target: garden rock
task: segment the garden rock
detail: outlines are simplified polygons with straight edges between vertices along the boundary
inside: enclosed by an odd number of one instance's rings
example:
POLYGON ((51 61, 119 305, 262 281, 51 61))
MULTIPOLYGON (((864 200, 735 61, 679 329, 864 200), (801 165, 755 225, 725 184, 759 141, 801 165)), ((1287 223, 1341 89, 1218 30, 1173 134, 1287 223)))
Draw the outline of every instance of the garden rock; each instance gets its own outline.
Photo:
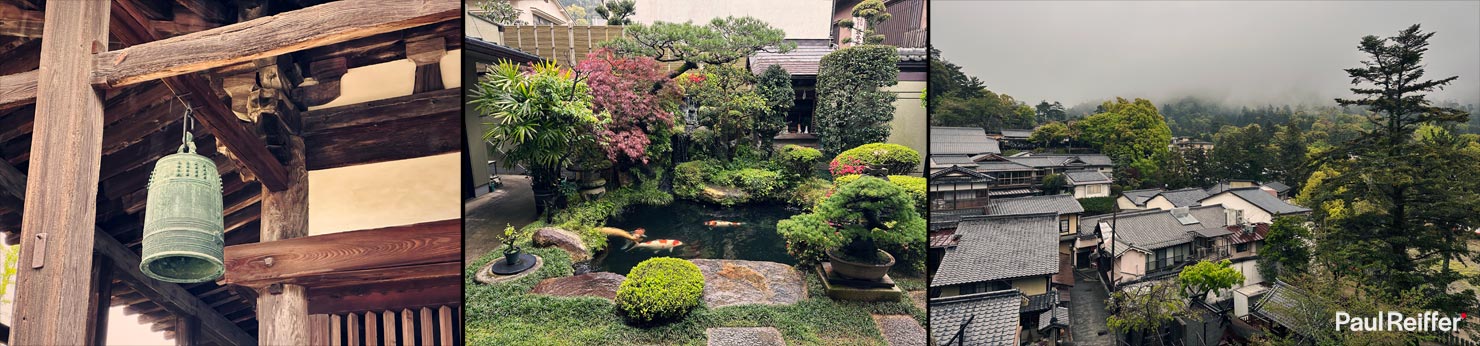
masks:
POLYGON ((790 266, 776 262, 710 259, 693 259, 692 262, 699 267, 705 278, 703 300, 708 307, 713 308, 735 305, 752 304, 772 304, 776 305, 793 304, 805 298, 805 284, 800 274, 790 266))
POLYGON ((541 280, 530 292, 534 294, 538 294, 567 297, 586 296, 600 297, 610 300, 614 300, 617 289, 625 278, 625 276, 609 272, 597 272, 567 277, 552 278, 541 280))
POLYGON ((724 328, 706 328, 707 346, 784 346, 785 342, 779 330, 773 327, 728 327, 724 328))
POLYGON ((574 233, 559 228, 549 227, 545 227, 534 232, 532 236, 532 242, 535 246, 542 247, 557 247, 569 253, 573 262, 580 262, 587 261, 591 259, 590 253, 584 245, 580 237, 574 233))
POLYGON ((926 333, 923 327, 910 315, 872 315, 873 318, 889 346, 926 346, 926 333))

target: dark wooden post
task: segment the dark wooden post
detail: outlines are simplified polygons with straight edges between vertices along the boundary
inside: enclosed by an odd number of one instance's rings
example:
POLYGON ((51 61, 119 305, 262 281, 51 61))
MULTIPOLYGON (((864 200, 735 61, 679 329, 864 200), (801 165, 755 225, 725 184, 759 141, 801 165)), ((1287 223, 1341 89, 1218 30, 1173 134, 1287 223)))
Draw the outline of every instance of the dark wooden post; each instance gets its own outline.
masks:
POLYGON ((91 84, 94 55, 108 49, 109 1, 48 1, 45 11, 45 23, 40 58, 47 63, 38 71, 36 104, 29 175, 21 229, 21 251, 17 273, 12 345, 81 345, 87 343, 88 294, 91 284, 94 232, 103 132, 103 97, 91 84))
POLYGON ((204 340, 202 333, 199 319, 191 316, 175 315, 175 345, 180 346, 194 346, 202 344, 204 340))
POLYGON ((107 345, 107 329, 109 310, 111 303, 113 275, 113 266, 105 256, 95 256, 92 271, 92 287, 88 303, 89 309, 87 318, 88 322, 87 339, 91 342, 87 345, 100 346, 107 345))

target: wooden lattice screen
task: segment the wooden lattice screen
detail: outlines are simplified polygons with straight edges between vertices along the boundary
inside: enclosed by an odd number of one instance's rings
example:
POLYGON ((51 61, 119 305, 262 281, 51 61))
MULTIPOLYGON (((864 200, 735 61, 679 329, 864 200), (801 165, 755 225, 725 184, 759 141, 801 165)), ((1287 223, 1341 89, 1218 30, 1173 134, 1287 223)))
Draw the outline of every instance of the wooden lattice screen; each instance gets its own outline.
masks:
POLYGON ((362 345, 457 346, 463 345, 462 332, 462 312, 460 306, 439 306, 410 309, 310 315, 311 330, 313 345, 356 346, 362 345))
POLYGON ((553 59, 563 66, 571 67, 571 63, 582 59, 591 51, 599 47, 599 43, 623 35, 624 26, 591 26, 517 25, 506 27, 503 37, 505 45, 548 59, 553 59))

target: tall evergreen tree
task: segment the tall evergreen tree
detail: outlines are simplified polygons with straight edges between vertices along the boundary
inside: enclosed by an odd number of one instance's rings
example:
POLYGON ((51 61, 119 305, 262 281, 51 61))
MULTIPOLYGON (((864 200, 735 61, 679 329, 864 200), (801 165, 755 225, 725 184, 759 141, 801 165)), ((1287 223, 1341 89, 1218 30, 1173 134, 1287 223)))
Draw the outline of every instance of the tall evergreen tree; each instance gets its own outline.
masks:
POLYGON ((1341 263, 1335 274, 1360 278, 1376 293, 1392 296, 1415 293, 1434 297, 1429 307, 1449 312, 1472 311, 1477 306, 1474 291, 1452 292, 1447 287, 1464 276, 1448 268, 1450 259, 1478 260, 1480 256, 1465 246, 1475 236, 1469 231, 1480 227, 1480 208, 1473 179, 1474 163, 1450 161, 1465 153, 1445 136, 1414 137, 1416 130, 1425 125, 1445 126, 1465 121, 1468 114, 1458 110, 1433 106, 1424 95, 1457 80, 1457 76, 1426 81, 1422 58, 1434 33, 1425 33, 1416 24, 1391 37, 1365 36, 1358 49, 1369 57, 1360 67, 1346 69, 1355 87, 1349 89, 1361 98, 1336 100, 1340 105, 1362 107, 1372 111, 1369 120, 1376 125, 1322 158, 1339 173, 1324 180, 1310 199, 1321 206, 1333 203, 1347 207, 1315 214, 1320 229, 1317 253, 1335 257, 1332 263, 1341 263))

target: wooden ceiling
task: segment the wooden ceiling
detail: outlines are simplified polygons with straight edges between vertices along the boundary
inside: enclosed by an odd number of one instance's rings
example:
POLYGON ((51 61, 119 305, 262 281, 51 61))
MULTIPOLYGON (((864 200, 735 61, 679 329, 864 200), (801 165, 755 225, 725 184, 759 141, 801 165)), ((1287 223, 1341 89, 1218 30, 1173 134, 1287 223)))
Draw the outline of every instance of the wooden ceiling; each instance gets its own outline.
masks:
MULTIPOLYGON (((313 111, 303 113, 309 169, 322 169, 454 152, 459 149, 460 90, 435 90, 399 98, 313 111), (385 143, 414 144, 391 146, 385 143)), ((162 80, 150 80, 106 91, 104 135, 97 214, 98 237, 108 234, 137 255, 141 236, 147 182, 154 160, 174 152, 180 143, 182 105, 162 80)), ((461 49, 461 22, 446 20, 397 31, 286 53, 303 77, 319 80, 299 86, 293 96, 300 109, 330 101, 338 92, 338 77, 351 68, 407 59, 408 42, 437 42, 446 50, 461 49)), ((242 9, 267 4, 276 14, 328 2, 319 0, 114 0, 110 50, 236 23, 242 9)), ((217 149, 217 136, 203 129, 194 132, 200 153, 216 161, 223 178, 226 245, 257 243, 263 183, 234 159, 217 149)), ((39 66, 44 0, 0 0, 0 77, 36 70, 39 66)), ((34 104, 0 102, 0 188, 7 177, 26 173, 29 160, 34 104)), ((236 286, 204 283, 179 286, 247 333, 256 334, 253 291, 236 286)), ((228 92, 234 78, 257 71, 251 61, 172 78, 194 78, 200 81, 199 90, 182 90, 210 95, 183 95, 191 100, 213 102, 207 105, 191 102, 197 107, 240 110, 243 103, 228 92)), ((121 280, 114 280, 111 302, 172 338, 175 320, 168 310, 121 280)), ((21 213, 20 196, 7 195, 0 189, 0 232, 8 233, 11 245, 16 242, 21 213)), ((245 122, 206 125, 251 127, 251 123, 245 122)), ((16 85, 0 85, 2 93, 16 85)))

